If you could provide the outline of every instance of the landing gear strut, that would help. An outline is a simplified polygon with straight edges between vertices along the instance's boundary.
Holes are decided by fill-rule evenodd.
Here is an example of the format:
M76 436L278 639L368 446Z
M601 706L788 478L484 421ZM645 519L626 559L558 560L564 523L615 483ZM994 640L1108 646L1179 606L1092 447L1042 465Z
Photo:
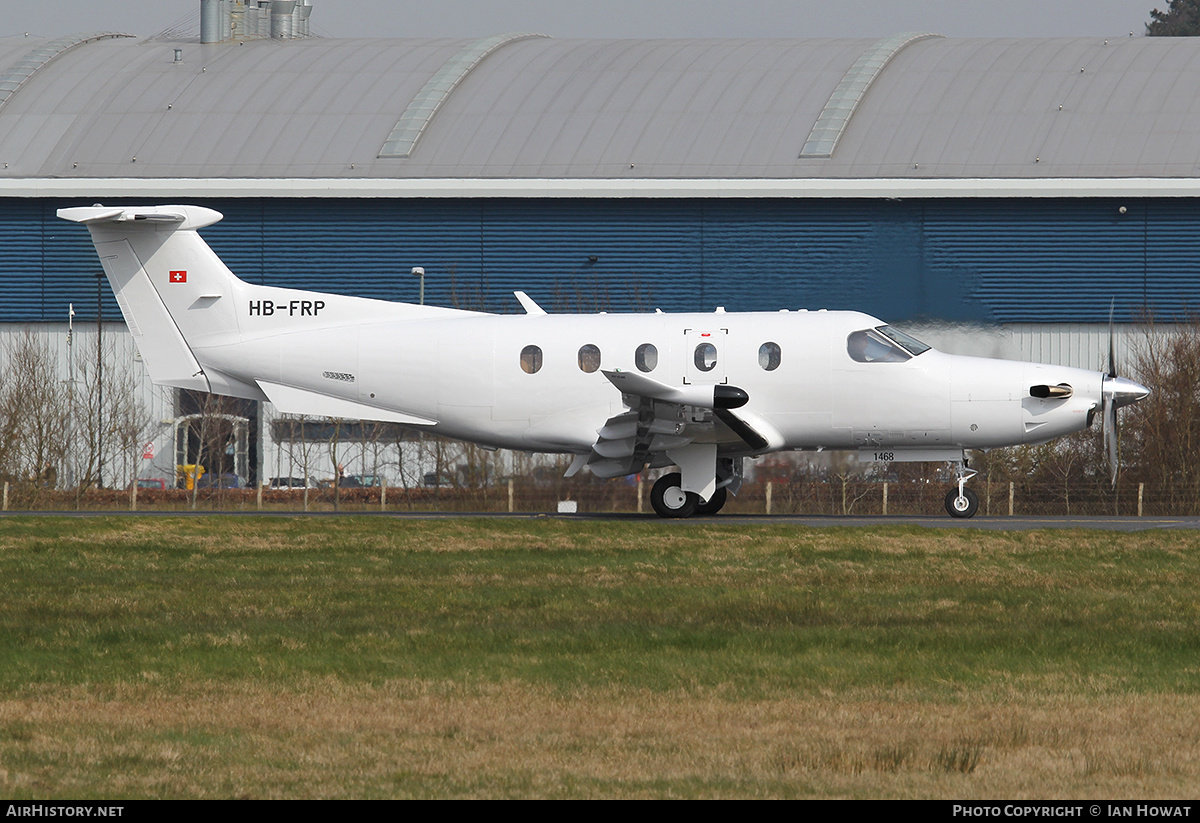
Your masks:
M979 506L979 500L977 494L964 486L966 481L977 474L975 470L968 469L965 462L959 463L957 486L949 491L945 498L945 507L951 517L960 518L971 518L977 513Z
M710 499L698 506L696 513L702 516L716 515L722 509L727 500L727 487L718 487Z

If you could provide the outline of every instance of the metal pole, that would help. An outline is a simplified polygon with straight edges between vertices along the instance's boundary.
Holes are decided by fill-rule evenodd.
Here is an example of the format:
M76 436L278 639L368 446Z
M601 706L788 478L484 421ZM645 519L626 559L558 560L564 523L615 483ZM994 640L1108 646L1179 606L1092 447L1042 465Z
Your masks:
M97 487L103 489L104 444L103 410L103 367L102 344L102 286L103 272L98 272L96 276L97 290L97 410L96 414L97 420Z
M419 304L423 306L425 301L424 290L424 285L425 271L423 267L412 267L411 274L420 278Z

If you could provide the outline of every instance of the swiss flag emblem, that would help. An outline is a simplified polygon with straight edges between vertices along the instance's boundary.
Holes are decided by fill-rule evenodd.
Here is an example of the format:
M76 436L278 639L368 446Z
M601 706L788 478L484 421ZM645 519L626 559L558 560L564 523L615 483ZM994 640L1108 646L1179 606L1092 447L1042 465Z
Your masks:
M169 283L187 283L187 274L186 270L175 270L169 272Z

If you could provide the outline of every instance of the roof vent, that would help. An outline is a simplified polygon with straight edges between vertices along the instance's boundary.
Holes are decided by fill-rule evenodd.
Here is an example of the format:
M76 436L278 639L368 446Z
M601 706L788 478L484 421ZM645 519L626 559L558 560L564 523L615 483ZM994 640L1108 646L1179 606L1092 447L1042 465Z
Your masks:
M530 38L538 38L548 36L534 33L507 33L477 40L470 43L443 64L411 101L394 126L378 157L406 158L410 156L417 142L436 113L457 87L476 66L491 54L508 44Z
M908 32L894 35L876 42L862 53L852 66L848 69L826 103L800 152L799 157L831 157L844 130L869 88L892 59L910 44L925 39L943 37L937 34Z

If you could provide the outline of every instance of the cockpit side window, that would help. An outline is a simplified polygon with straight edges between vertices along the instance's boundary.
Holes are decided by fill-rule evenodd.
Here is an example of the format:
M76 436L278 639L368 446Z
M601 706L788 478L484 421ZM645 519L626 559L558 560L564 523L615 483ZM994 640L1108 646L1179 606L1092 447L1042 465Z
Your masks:
M862 330L851 333L847 339L847 350L850 357L857 362L869 363L878 362L904 362L911 359L911 355L897 343L873 330Z

